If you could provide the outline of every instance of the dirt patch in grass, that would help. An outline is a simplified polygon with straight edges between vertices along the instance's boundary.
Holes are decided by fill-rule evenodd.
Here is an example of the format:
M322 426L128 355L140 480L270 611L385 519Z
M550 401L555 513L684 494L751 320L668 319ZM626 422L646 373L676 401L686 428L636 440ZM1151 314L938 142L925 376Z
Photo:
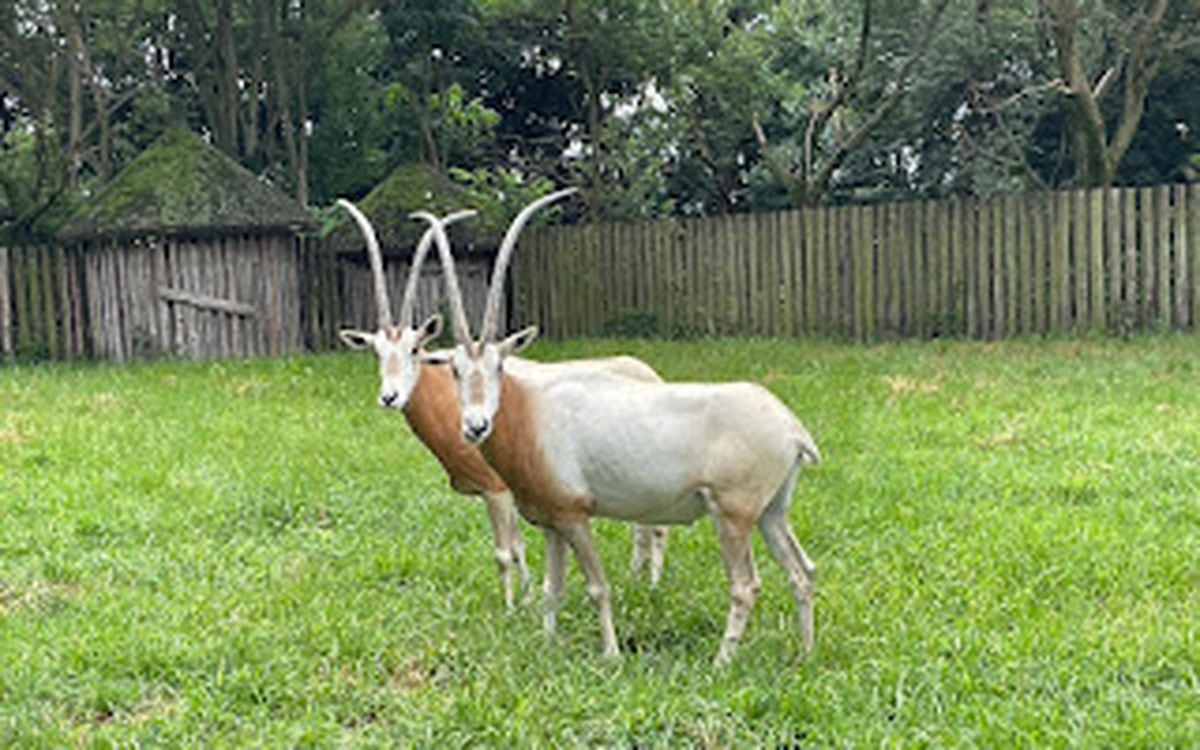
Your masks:
M941 392L943 378L940 374L928 379L915 378L903 375L892 375L884 376L883 379L891 394L899 396L912 395L931 395Z

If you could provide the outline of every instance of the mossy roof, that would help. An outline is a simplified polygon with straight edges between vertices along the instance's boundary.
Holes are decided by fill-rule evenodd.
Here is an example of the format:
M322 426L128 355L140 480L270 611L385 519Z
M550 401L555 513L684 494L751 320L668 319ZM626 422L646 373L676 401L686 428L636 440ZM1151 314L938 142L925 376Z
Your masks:
M263 182L233 159L205 142L195 134L183 128L173 128L166 132L115 176L94 198L79 208L58 233L62 239L94 238L148 234L200 234L296 232L314 227L314 219L300 204L279 190Z
M419 163L400 166L356 204L370 218L384 252L406 255L411 253L427 225L409 218L412 211L426 210L438 215L468 208L475 208L467 190ZM456 224L452 234L455 251L484 251L494 249L507 226L501 218L483 214ZM361 234L345 212L338 208L338 226L330 234L328 246L336 252L365 252Z

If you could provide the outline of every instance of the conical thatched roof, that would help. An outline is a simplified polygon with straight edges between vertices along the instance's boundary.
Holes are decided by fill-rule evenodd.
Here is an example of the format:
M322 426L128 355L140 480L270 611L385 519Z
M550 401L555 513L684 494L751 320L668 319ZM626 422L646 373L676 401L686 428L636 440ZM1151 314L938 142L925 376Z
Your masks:
M439 215L467 208L477 208L464 188L437 174L422 163L402 165L373 189L357 204L372 222L384 250L389 253L410 254L427 226L408 217L412 211L427 210ZM495 248L507 226L501 218L482 215L459 223L454 227L452 236L456 252ZM330 234L329 247L338 252L363 252L363 239L357 228L345 213L341 212L339 218L340 225Z
M186 129L174 128L166 132L128 165L70 219L59 233L59 238L70 239L158 234L218 234L236 232L293 232L313 227L313 219L298 203L277 189L264 183L230 157L220 152Z

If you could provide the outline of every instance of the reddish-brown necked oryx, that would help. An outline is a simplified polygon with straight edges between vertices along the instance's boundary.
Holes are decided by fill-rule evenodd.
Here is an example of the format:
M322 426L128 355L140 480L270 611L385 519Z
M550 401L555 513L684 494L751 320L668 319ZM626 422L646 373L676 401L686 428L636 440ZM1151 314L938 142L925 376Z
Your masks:
M506 606L511 608L514 600L514 573L518 576L521 590L528 589L529 577L522 540L508 487L462 434L457 395L449 367L418 362L424 345L441 331L441 316L434 314L414 328L414 302L420 271L433 239L433 229L427 230L415 250L402 298L398 324L394 323L376 233L366 216L349 201L339 200L361 229L367 247L378 311L378 331L341 330L340 335L345 344L358 349L373 348L379 357L381 382L379 405L402 410L411 429L442 465L455 492L480 496L486 501L494 540L494 554L503 584ZM654 381L661 379L648 365L630 356L549 364L514 359L511 364L516 370L555 371L573 368L600 368L624 377ZM636 525L634 531L633 571L638 572L648 561L651 584L657 584L661 574L666 537L666 529ZM443 217L446 224L474 215L474 211L463 211Z
M805 653L812 648L815 567L794 536L787 517L800 466L819 461L819 451L806 429L783 403L764 388L752 383L690 384L633 382L598 370L531 374L509 367L510 355L529 343L537 334L534 326L502 339L498 338L498 307L506 269L522 224L514 221L497 257L478 341L470 336L448 242L440 221L429 213L418 213L434 230L448 286L456 348L434 360L448 359L458 388L464 436L480 446L485 457L514 492L521 514L544 529L547 541L545 628L552 632L561 596L566 545L574 550L590 596L598 609L604 655L618 654L608 587L589 525L591 515L652 524L687 524L708 513L713 520L732 597L717 664L729 662L744 632L760 583L751 554L751 535L756 524L776 560L784 568L795 600ZM569 195L569 190L545 196L535 206Z

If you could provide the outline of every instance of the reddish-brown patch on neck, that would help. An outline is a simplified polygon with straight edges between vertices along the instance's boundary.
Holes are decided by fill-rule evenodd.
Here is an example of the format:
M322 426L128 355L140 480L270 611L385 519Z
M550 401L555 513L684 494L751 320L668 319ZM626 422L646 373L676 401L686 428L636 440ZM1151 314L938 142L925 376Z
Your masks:
M505 492L507 488L500 476L489 465L479 451L462 437L461 420L456 387L448 366L422 364L418 380L404 412L411 429L442 465L456 491L466 494Z
M522 515L534 523L578 523L587 519L591 505L587 498L569 492L558 483L541 447L534 420L535 416L529 392L522 384L505 373L501 382L500 406L494 418L492 433L481 447L482 453L511 489Z

